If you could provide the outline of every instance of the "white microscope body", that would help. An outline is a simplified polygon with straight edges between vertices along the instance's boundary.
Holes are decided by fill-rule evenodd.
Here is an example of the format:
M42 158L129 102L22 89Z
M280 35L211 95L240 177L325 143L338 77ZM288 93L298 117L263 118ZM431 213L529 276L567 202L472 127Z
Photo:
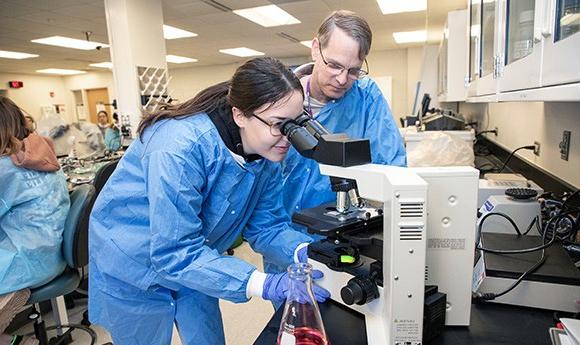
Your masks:
M383 286L378 287L380 297L362 305L346 305L341 297L341 290L353 276L348 274L330 269L325 265L313 260L308 260L315 268L324 272L324 277L316 283L329 290L334 300L365 315L366 331L369 345L399 344L404 345L410 344L417 345L422 343L423 310L424 298L424 276L426 249L426 211L427 183L416 174L404 168L368 164L346 168L326 165L319 165L322 174L356 180L360 196L364 199L383 203L384 230L383 237Z

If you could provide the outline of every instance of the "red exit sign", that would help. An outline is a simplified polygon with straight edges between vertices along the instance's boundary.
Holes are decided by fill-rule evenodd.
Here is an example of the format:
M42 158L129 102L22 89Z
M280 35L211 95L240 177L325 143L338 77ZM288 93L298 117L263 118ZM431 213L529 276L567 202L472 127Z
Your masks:
M9 87L12 88L22 88L23 86L23 82L21 81L9 81L8 84L9 82Z

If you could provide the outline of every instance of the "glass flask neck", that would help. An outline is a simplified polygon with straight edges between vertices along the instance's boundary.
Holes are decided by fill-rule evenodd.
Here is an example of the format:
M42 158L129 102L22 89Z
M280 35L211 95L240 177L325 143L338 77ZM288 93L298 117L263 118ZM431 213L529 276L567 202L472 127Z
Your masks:
M289 290L279 331L277 345L329 345L324 328L319 308L312 290L312 265L305 263L297 263L289 266L288 270Z

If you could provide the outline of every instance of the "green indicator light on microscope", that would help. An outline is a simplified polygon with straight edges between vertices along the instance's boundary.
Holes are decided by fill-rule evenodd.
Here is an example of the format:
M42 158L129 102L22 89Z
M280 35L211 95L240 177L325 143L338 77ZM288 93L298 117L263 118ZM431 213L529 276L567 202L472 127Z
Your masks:
M343 263L351 264L355 262L355 258L353 256L347 255L341 255L340 258L340 262Z

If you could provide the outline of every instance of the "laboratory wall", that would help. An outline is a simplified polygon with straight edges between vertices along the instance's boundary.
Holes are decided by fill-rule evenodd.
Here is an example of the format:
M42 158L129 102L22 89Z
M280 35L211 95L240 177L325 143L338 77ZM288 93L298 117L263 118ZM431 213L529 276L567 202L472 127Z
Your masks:
M20 107L36 119L40 118L42 106L59 104L64 105L65 115L63 118L68 122L71 118L73 110L72 95L71 91L65 87L64 77L56 76L27 75L21 74L10 74L0 73L0 89L7 89L6 95L10 98ZM8 81L23 81L24 87L17 89L8 88Z
M516 154L545 171L558 177L576 188L580 188L580 102L515 102L511 103L500 103L478 104L464 103L460 105L459 109L469 120L477 120L481 130L498 128L498 135L488 134L487 138L510 151L524 145L533 145L535 140L540 143L540 153L537 157L531 151L521 150ZM569 157L568 161L560 159L559 145L564 130L571 131L571 137Z
M115 91L114 87L113 76L111 72L90 72L90 73L64 77L65 87L69 90L82 90L104 88L108 88L109 93L109 97L111 101L115 98Z
M436 71L430 74L430 70L422 71L421 66L424 59L436 59L436 55L429 53L425 56L423 47L410 48L381 51L374 51L369 55L368 60L371 77L392 76L392 108L393 114L396 118L408 115L411 111L415 94L415 88L418 78L426 79L426 85L436 85ZM233 64L170 69L171 80L170 87L171 95L181 101L191 98L198 92L211 85L229 79L241 63ZM310 56L306 56L289 59L281 59L288 65L298 65L310 61ZM430 53L436 46L427 46Z
M65 104L67 121L72 123L76 118L76 107L73 91L101 88L108 88L110 101L116 98L112 72L106 71L93 71L85 74L61 77L28 75L0 74L0 82L7 87L8 80L20 80L24 82L24 89L8 89L8 96L14 99L18 104L35 117L40 117L40 106L48 104ZM381 51L374 51L369 55L368 60L371 77L391 76L392 80L392 94L391 107L397 123L399 118L411 114L417 81L421 78L423 87L420 92L429 92L429 84L436 84L436 72L421 67L425 60L434 59L432 51L436 51L436 46L426 46L428 48L418 47ZM172 97L180 101L186 100L195 96L198 92L207 87L230 78L236 69L242 62L233 64L205 66L198 66L181 68L170 65L169 73L171 77L169 92ZM310 56L281 59L289 66L295 66L311 61ZM54 92L54 97L50 97L50 92Z

